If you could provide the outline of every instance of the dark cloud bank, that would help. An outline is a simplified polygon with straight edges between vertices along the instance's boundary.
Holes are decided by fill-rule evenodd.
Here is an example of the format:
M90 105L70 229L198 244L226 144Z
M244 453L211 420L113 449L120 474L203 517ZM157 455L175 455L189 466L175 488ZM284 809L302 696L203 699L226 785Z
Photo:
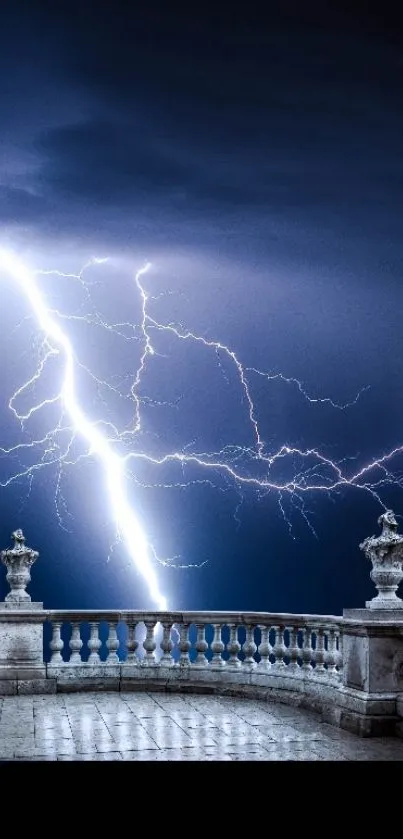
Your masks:
M0 44L1 91L0 217L3 241L47 259L47 253L87 256L97 250L157 257L169 283L194 283L188 325L233 342L240 354L266 369L284 369L288 375L297 375L320 393L348 399L361 385L372 385L343 428L347 452L377 453L400 441L402 398L401 286L403 201L401 35L394 18L352 15L347 4L322 4L267 4L265 21L260 11L175 11L171 7L134 8L139 4L12 4L4 4ZM263 502L246 510L239 536L226 509L217 512L216 528L209 542L193 534L196 559L220 554L197 579L188 572L177 576L178 603L191 606L341 611L341 607L363 603L368 572L355 552L357 542L371 530L379 509L372 500L350 495L330 508L318 500L315 514L320 542L301 532L294 543L273 505L265 514ZM275 420L277 436L285 429L297 439L298 423L290 425L290 413L300 409L278 393L264 408ZM328 443L340 436L340 416L327 414L313 420L319 439ZM66 600L95 602L90 582L72 563L69 572L80 581ZM245 557L255 556L256 574L241 586ZM345 554L353 555L356 568L348 572ZM101 600L104 604L109 578L105 570ZM15 502L4 500L9 521ZM347 548L339 540L345 527Z

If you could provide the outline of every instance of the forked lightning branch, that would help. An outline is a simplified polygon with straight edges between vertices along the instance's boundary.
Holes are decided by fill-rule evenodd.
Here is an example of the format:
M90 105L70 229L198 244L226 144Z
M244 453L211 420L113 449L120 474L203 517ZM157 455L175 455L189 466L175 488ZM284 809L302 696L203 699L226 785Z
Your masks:
M308 393L300 380L277 373L269 373L244 365L232 348L216 340L209 340L179 325L162 322L152 314L153 295L147 290L148 263L133 276L133 294L137 295L141 313L139 324L108 324L99 313L90 312L71 315L49 307L39 281L42 274L70 277L81 282L87 300L91 302L91 293L85 277L85 268L106 260L91 260L79 274L69 275L59 271L43 271L30 267L12 252L4 249L0 251L0 283L14 283L26 300L40 335L42 349L35 373L22 382L9 399L8 405L21 429L21 437L13 446L0 448L3 457L18 457L20 466L2 483L3 488L23 479L31 481L43 470L59 466L59 482L66 466L74 466L73 443L78 437L85 446L85 457L97 459L105 474L106 499L116 530L116 536L146 582L151 599L160 610L169 607L157 577L158 559L133 503L133 487L141 487L141 464L147 463L155 472L155 486L182 486L226 480L241 493L249 489L260 493L275 493L283 511L283 498L287 495L309 524L305 510L305 498L312 493L331 493L344 488L352 488L372 494L383 508L382 489L402 481L393 471L393 461L403 450L403 446L399 446L371 460L358 470L348 472L349 461L333 461L317 446L306 449L283 444L275 451L269 451L260 429L253 393L253 379L264 377L268 382L281 380L295 388L308 403L325 403L341 411L356 403L362 390L351 403L340 404L328 398L318 398ZM247 447L235 441L218 451L200 452L186 439L182 448L158 456L142 448L142 398L139 394L146 381L149 359L159 362L153 341L160 332L165 332L174 340L198 345L201 351L214 353L218 360L224 356L233 369L251 441ZM138 337L141 349L133 368L129 394L133 410L132 428L120 429L104 417L89 417L78 396L77 379L82 367L101 385L114 391L113 383L100 380L81 363L69 333L69 322L77 319L112 332L125 339L129 330ZM61 360L63 372L60 390L25 408L20 407L34 391L33 385L43 379L47 364L56 356ZM56 406L61 410L58 425L38 439L27 437L32 419ZM165 484L158 481L158 472L176 464L197 476L179 483ZM52 445L62 432L68 438L63 447ZM34 463L24 464L24 453L36 454ZM115 445L124 440L126 448L122 454ZM288 478L279 480L282 471Z

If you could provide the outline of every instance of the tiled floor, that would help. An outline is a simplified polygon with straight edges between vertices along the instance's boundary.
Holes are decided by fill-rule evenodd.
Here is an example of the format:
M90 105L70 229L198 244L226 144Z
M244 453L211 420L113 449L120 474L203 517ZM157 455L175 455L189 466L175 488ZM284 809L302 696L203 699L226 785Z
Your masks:
M146 760L235 761L320 760L403 760L403 740L388 738L362 739L323 723L316 715L280 704L197 695L176 695L160 693L92 693L49 696L21 696L0 698L0 760Z

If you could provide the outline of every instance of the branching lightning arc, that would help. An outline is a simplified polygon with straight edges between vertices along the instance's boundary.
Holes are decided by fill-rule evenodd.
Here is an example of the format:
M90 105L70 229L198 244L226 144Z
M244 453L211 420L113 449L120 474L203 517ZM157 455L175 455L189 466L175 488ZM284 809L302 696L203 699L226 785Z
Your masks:
M391 450L349 475L345 472L345 462L334 462L317 448L306 449L285 445L270 453L260 431L252 390L253 377L264 377L267 381L280 380L297 388L304 399L311 403L325 403L337 410L344 410L358 401L362 390L351 403L343 405L328 398L317 398L310 395L299 380L279 373L269 373L243 365L234 350L218 341L207 339L177 324L161 322L151 314L153 297L148 292L143 278L151 265L145 264L134 277L134 289L140 302L141 324L106 322L94 308L85 278L85 268L107 260L90 260L79 274L68 274L58 271L34 271L11 252L3 249L0 253L0 278L16 284L28 303L41 337L41 353L35 373L14 392L9 401L9 408L24 433L35 416L55 405L60 409L59 422L39 439L20 442L11 447L0 447L3 457L19 457L19 467L3 482L2 487L26 478L30 484L37 473L56 464L59 469L55 505L59 513L63 469L86 457L97 458L104 469L109 500L117 536L147 584L150 596L160 610L168 608L166 598L161 591L156 570L158 561L173 566L174 560L159 560L145 533L127 492L128 481L143 486L135 470L143 462L158 470L176 463L183 469L195 470L201 476L179 484L152 484L156 486L185 486L197 483L212 484L218 474L239 490L248 487L262 493L276 493L285 518L282 501L287 494L311 527L304 505L306 495L315 492L329 493L347 487L353 487L371 494L385 507L379 494L382 487L401 482L390 470L391 459L403 452L403 446ZM138 443L142 432L142 404L145 398L138 393L146 375L149 358L157 355L152 336L165 331L174 340L192 343L216 354L218 363L225 357L234 370L246 410L246 417L251 433L251 446L228 445L216 452L197 452L189 442L180 451L171 451L160 456L141 450ZM80 402L76 385L77 373L81 368L104 389L117 390L112 382L98 379L79 359L65 326L69 320L79 320L113 332L123 340L137 340L141 348L138 365L132 377L129 394L133 409L133 425L122 430L104 418L90 419ZM41 273L70 278L81 283L90 312L66 314L49 306L37 280ZM31 405L28 410L17 407L41 379L48 364L57 356L63 365L63 375L59 392ZM278 468L287 463L293 466L292 477L284 481L276 477ZM86 447L85 455L73 456L73 442L79 437ZM34 464L23 465L24 454L28 451L37 455ZM124 441L127 447L123 452L116 447ZM127 446L136 439L136 445Z

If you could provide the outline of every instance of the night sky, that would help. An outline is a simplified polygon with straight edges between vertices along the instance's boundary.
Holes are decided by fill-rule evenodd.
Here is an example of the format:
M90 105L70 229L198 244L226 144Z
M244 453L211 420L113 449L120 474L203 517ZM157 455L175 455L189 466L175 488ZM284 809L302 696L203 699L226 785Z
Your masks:
M36 269L75 273L92 257L110 257L109 262L90 267L84 275L87 285L52 274L37 279L51 309L88 316L91 304L105 322L141 323L141 301L132 278L147 260L153 265L143 278L153 318L231 348L243 365L300 381L309 398L334 402L309 402L296 383L247 374L267 455L286 446L315 449L340 464L347 475L403 444L402 421L403 114L401 33L390 14L353 16L345 3L265 3L265 14L252 3L227 13L207 4L188 4L179 11L169 3L1 3L0 50L0 242ZM218 470L154 468L142 462L127 483L128 495L160 560L176 556L178 565L204 565L193 568L154 567L171 608L340 613L344 607L361 607L375 592L359 542L376 531L382 505L371 493L355 488L304 494L304 505L290 494L244 488ZM121 543L107 556L113 532L104 474L96 459L81 458L80 438L73 444L77 465L63 469L57 508L58 464L46 463L33 477L0 487L0 548L9 546L11 530L22 526L29 544L40 552L29 593L48 608L155 608L146 586ZM156 356L148 360L141 390L142 431L132 442L133 450L159 455L174 451L221 452L229 446L254 447L247 407L235 366L225 353L154 330ZM55 406L22 429L7 405L14 391L34 375L42 337L18 288L3 274L0 278L0 337L1 353L0 446L4 449L34 438L59 420ZM62 321L81 363L101 380L127 392L140 360L142 341L119 338L99 326L75 319ZM135 405L99 385L80 367L77 392L88 417L128 428ZM398 454L387 463L389 473L371 473L383 503L403 514L403 492L390 482L403 474L403 458ZM35 390L34 402L58 391L61 368L50 365ZM0 481L5 485L20 462L4 454L0 459ZM288 481L293 466L286 459L276 467L275 479ZM248 464L249 473L265 477L261 464ZM7 590L3 569L0 586L2 600ZM161 485L195 482L192 486L171 488Z

